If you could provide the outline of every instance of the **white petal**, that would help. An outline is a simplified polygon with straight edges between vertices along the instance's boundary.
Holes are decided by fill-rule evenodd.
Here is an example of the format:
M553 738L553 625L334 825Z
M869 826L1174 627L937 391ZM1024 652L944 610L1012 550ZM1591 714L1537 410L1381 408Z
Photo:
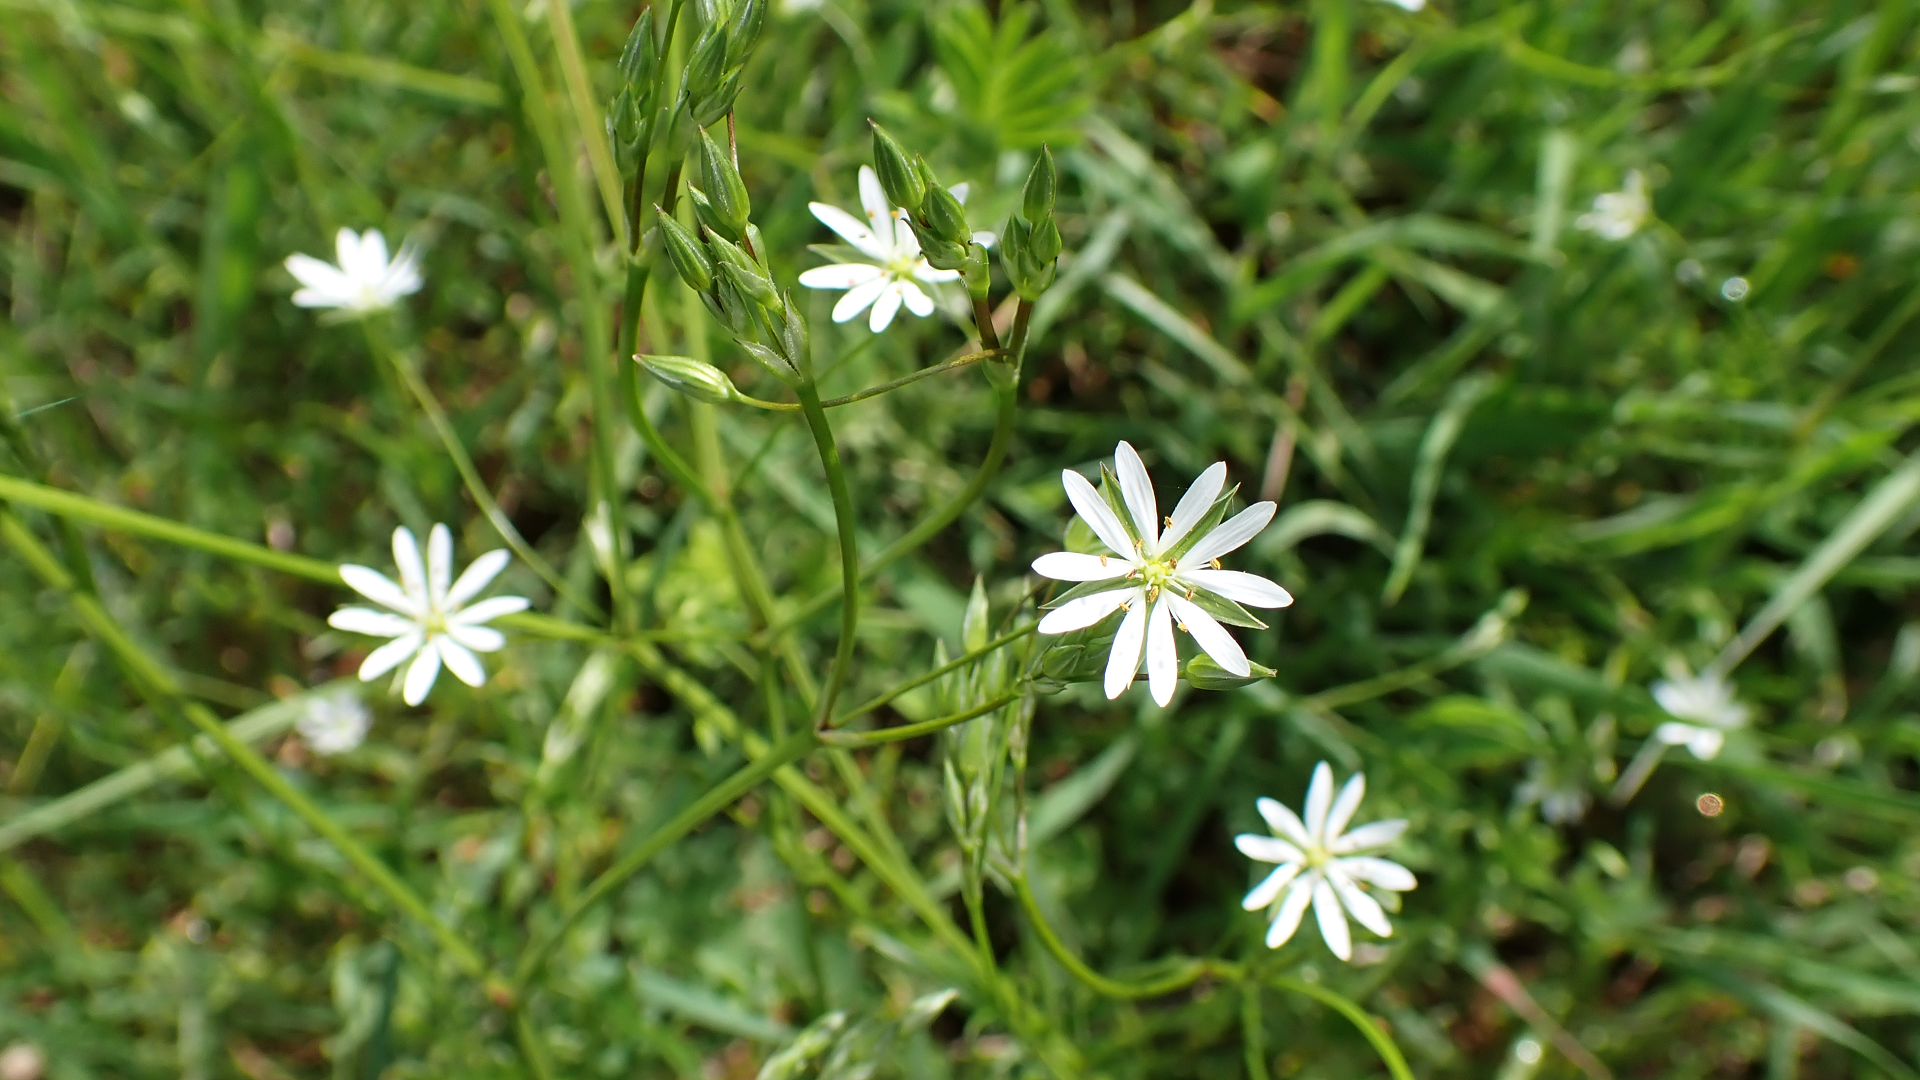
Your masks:
M1303 848L1313 846L1311 837L1304 824L1292 810L1274 799L1262 797L1256 801L1256 807L1263 818L1275 832Z
M1206 611L1169 591L1166 595L1173 606L1173 613L1196 642L1217 665L1234 675L1244 677L1251 675L1251 666L1244 652L1228 632Z
M1340 837L1356 811L1365 794L1365 779L1363 773L1355 773L1342 787L1332 806L1325 828L1325 837L1332 840Z
M476 558L453 584L446 596L444 603L449 608L458 608L485 588L510 562L511 557L505 549L495 549Z
M907 221L906 211L897 211L894 218L895 259L901 261L917 261L922 252L918 238Z
M526 610L531 604L526 598L515 596L499 596L485 600L448 615L447 622L452 625L478 625L502 616Z
M1235 837L1235 847L1250 858L1263 862L1279 864L1305 864L1305 855L1297 846L1277 837L1254 834L1240 834ZM1253 907L1266 906L1262 904Z
M1338 859L1336 863L1342 873L1355 880L1365 882L1390 891L1402 892L1414 889L1418 883L1412 872L1399 864L1389 860L1368 856L1355 856Z
M855 286L845 293L833 308L832 315L833 321L837 323L848 322L875 302L888 287L891 279L881 276Z
M883 276L885 272L880 267L867 264L845 263L816 267L803 272L798 279L799 284L806 287L820 289L847 289Z
M478 658L466 648L449 637L442 637L435 642L447 669L468 686L479 687L486 682L486 672Z
M284 266L307 290L344 297L352 292L352 283L336 266L304 254L292 254L285 261Z
M940 284L959 280L961 276L960 271L954 270L934 269L923 260L915 265L912 271L912 276L919 281L930 284Z
M1104 677L1104 691L1109 700L1115 699L1130 686L1139 667L1147 620L1147 605L1142 600L1134 602L1124 618L1113 641Z
M402 587L421 613L430 609L426 588L426 571L417 543L412 533L403 526L394 530L393 549Z
M406 673L403 691L403 700L409 705L418 705L424 700L437 678L441 665L441 656L437 640L430 640L423 646Z
M411 633L417 629L417 624L412 620L399 615L357 607L346 607L335 611L328 619L329 625L337 629L378 637L391 638Z
M1122 441L1117 445L1115 455L1116 473L1123 500L1132 517L1138 533L1145 543L1148 553L1160 552L1157 504L1150 479L1138 454L1129 443Z
M1313 892L1313 906L1321 934L1329 949L1344 962L1351 959L1351 940L1349 928L1338 898L1330 884L1323 878L1315 884Z
M1282 890L1298 876L1303 868L1299 863L1278 866L1244 896L1242 903L1243 910L1254 911L1268 907L1278 898Z
M392 300L417 292L423 283L419 270L420 254L418 248L409 240L404 244L388 270L381 284L381 292Z
M502 633L489 627L463 625L455 623L447 626L447 636L468 649L480 652L494 652L504 647L506 639Z
M871 257L882 260L889 258L892 252L881 246L871 230L858 218L837 207L813 201L808 206L816 218L858 250Z
M908 310L918 317L926 317L934 311L934 304L932 299L912 281L902 279L899 284L899 291Z
M363 681L370 681L388 672L419 650L423 642L423 636L416 632L396 639L376 649L364 659L357 676Z
M1695 732L1704 729L1692 724L1671 721L1662 723L1655 730L1655 738L1660 742L1667 745L1686 745L1693 740Z
M1177 504L1165 533L1160 540L1160 550L1165 551L1174 548L1206 514L1223 489L1227 470L1225 462L1216 462L1203 472L1188 489Z
M952 195L959 204L964 205L970 193L970 182L960 182L948 187L948 193Z
M1176 574L1177 580L1248 606L1260 608L1283 608L1291 605L1294 599L1283 587L1261 576L1240 571L1218 570L1207 568L1183 569ZM1191 566L1190 556L1183 556L1181 561Z
M359 280L370 285L379 283L386 277L389 266L389 252L384 236L379 229L369 229L361 234L359 249L360 266L351 272Z
M997 242L997 235L990 231L981 230L973 232L971 236L972 241L979 244L983 247L992 248Z
M1709 728L1699 728L1687 747L1694 757L1701 760L1709 760L1717 756L1724 743L1724 735L1721 731Z
M1333 795L1333 778L1331 769L1325 761L1318 763L1313 773L1306 796L1303 813L1303 820L1309 835L1316 846L1323 846L1326 838L1325 826Z
M1217 527L1197 542L1181 560L1189 565L1198 566L1232 551L1245 544L1265 528L1275 513L1275 503L1260 501Z
M450 531L444 524L436 523L429 532L427 563L430 599L435 607L444 608L451 578L452 554L452 543Z
M1379 903L1346 878L1336 867L1329 867L1325 875L1341 903L1352 917L1369 930L1383 938L1392 937L1392 927Z
M1179 662L1167 594L1163 592L1158 602L1154 604L1149 616L1146 646L1146 664L1150 691L1156 703L1163 708L1169 703L1178 683Z
M1063 470L1062 480L1070 501L1081 518L1104 544L1132 564L1138 557L1123 524L1094 486L1086 478L1071 470Z
M348 295L321 289L303 288L296 291L291 298L295 305L302 308L343 308L353 306L353 298Z
M1405 830L1408 824L1405 819L1392 819L1370 823L1346 833L1327 845L1327 850L1334 854L1343 855L1383 846L1398 838Z
M1138 597L1140 592L1136 587L1096 593L1072 600L1045 615L1037 628L1040 634L1064 634L1096 624L1107 617L1129 597Z
M1124 576L1130 568L1130 564L1114 557L1072 552L1052 552L1037 558L1032 564L1032 570L1042 576L1053 580L1077 582L1100 581Z
M1276 949L1283 945L1294 935L1313 896L1312 881L1319 876L1315 874L1294 880L1279 906L1266 936L1265 943L1271 949Z
M360 279L359 273L361 265L359 234L351 229L343 227L336 232L336 261L343 273L357 284Z
M417 618L424 614L424 609L419 605L398 585L384 575L368 567L346 564L339 567L339 573L346 584L366 598L391 609Z
M883 250L882 258L889 258L897 252L896 226L892 206L888 200L874 170L869 166L862 165L858 174L858 189L868 225Z
M870 330L875 333L884 332L890 325L902 305L902 283L896 279L889 279L885 287L874 302L870 317Z

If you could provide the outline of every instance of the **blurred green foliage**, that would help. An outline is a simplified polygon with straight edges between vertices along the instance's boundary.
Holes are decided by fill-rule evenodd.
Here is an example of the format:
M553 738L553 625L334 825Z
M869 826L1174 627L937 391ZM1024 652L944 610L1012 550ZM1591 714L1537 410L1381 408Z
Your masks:
M1699 670L1915 445L1920 62L1908 3L1437 2L1418 14L1379 2L827 0L779 5L738 100L739 160L781 284L815 263L810 199L851 207L873 116L972 195L975 224L1006 221L1040 142L1060 160L1061 278L1036 311L1012 459L985 501L876 585L850 701L927 670L937 637L958 647L968 587L983 576L997 621L1026 593L1025 561L1057 547L1067 514L1057 476L1133 442L1166 485L1223 458L1246 489L1281 497L1281 518L1238 564L1284 582L1299 602L1246 642L1278 679L1153 709L1141 688L1111 705L1085 684L1043 700L1033 726L1034 886L1053 926L1096 969L1120 973L1169 953L1229 957L1340 992L1382 1018L1420 1076L1909 1076L1920 1057L1920 722L1912 508L1790 615L1734 677L1757 722L1712 762L1673 753L1630 803L1608 800L1614 778L1661 718L1642 688L1676 659ZM386 332L418 361L508 516L578 590L594 591L581 304L565 259L553 191L502 40L480 3L0 0L0 362L10 427L2 471L322 560L379 564L392 527L450 521L466 555L498 545L437 439L359 332L292 307L282 258L370 224L424 246L426 283ZM0 856L0 1040L42 1047L48 1078L519 1076L504 1014L281 807L218 766L208 781L167 781ZM567 938L527 1008L564 1076L745 1076L808 1025L843 1009L896 1075L1038 1076L1040 1061L992 999L966 993L925 1028L888 1024L965 972L853 849L771 786L676 844ZM421 711L380 696L370 742L335 760L273 742L282 771L408 879L485 956L511 958L537 914L740 763L685 695L614 659L601 694L578 693L586 645L516 640L482 692L444 680ZM324 626L342 592L116 532L74 534L106 609L200 698L231 714L352 672L365 646ZM1141 1003L1100 998L1045 955L1010 897L986 889L998 964L1091 1076L1351 1077L1381 1066L1345 1019L1305 997L1208 983ZM0 824L181 741L12 552L0 560ZM1264 794L1295 805L1316 761L1368 772L1367 816L1412 819L1396 855L1421 876L1385 940L1341 966L1308 931L1274 955L1238 902L1254 872L1230 845ZM768 692L717 522L672 488L628 432L614 446L634 587L673 661L754 720L795 706ZM867 533L884 542L963 485L993 427L989 386L970 369L835 412ZM803 430L783 417L721 411L717 447L774 587L794 605L835 583L832 512ZM853 814L878 818L959 922L959 853L944 821L937 739L806 767ZM886 381L965 349L964 321L906 318L879 338L805 295L828 394ZM711 357L758 396L780 389L713 333L692 294L658 274L643 307L649 351ZM572 12L595 96L608 100L634 5L585 3ZM1620 243L1575 227L1579 214L1636 168L1650 181L1654 220ZM545 3L514 5L564 109ZM687 404L657 387L649 402L671 443L690 445ZM581 618L519 564L504 583L562 618ZM1460 643L1505 598L1512 638ZM50 517L19 510L48 544L62 541ZM925 720L933 702L908 695L892 711Z

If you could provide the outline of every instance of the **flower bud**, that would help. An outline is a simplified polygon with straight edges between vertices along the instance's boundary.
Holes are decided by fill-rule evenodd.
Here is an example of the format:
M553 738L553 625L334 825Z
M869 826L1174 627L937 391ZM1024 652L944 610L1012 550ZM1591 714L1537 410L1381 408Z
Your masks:
M739 67L745 62L761 35L767 11L767 0L744 0L727 30L726 67L730 69Z
M774 349L746 338L737 338L736 343L771 374L789 386L798 385L799 376L789 358L781 354Z
M943 270L953 270L960 269L968 255L965 243L952 243L936 233L927 225L915 218L908 218L907 222L921 245L923 255L932 267Z
M652 10L649 6L638 18L625 44L619 62L619 70L626 87L634 92L636 98L644 101L652 90L658 62L658 48L654 38Z
M698 135L701 189L717 218L728 227L719 231L731 238L742 235L750 216L750 202L746 188L731 155L721 148L708 132L701 130Z
M709 25L695 45L683 78L683 91L694 104L697 112L702 101L710 96L720 87L725 71L727 35L719 25Z
M686 284L696 292L704 294L713 290L715 272L713 262L697 238L688 230L656 205L655 209L663 244L671 261Z
M709 95L693 101L691 105L691 114L697 126L703 128L717 122L731 109L741 89L744 69L735 69L725 77Z
M739 396L737 389L725 373L713 365L690 357L650 355L636 355L634 359L657 378L678 391L697 400L714 404L726 404L737 400Z
M1054 216L1049 214L1034 225L1027 242L1033 257L1039 264L1048 264L1057 258L1062 248L1062 242Z
M1057 182L1056 168L1049 148L1043 144L1041 152L1030 171L1023 190L1022 215L1030 222L1036 224L1052 216Z
M918 213L927 193L927 184L901 146L876 123L870 120L873 137L873 151L876 171L884 193L893 204L912 213Z
M799 372L811 371L811 359L808 326L789 296L783 297L781 340L785 353Z
M622 88L610 106L605 121L608 138L614 150L617 166L623 179L631 180L637 170L639 159L645 148L647 127L631 88Z
M935 235L953 245L965 245L969 240L971 235L961 203L945 188L936 184L926 189L925 199L917 213Z
M716 258L718 269L742 294L770 310L779 307L779 297L774 285L763 269L737 246L722 236L709 234L708 243Z

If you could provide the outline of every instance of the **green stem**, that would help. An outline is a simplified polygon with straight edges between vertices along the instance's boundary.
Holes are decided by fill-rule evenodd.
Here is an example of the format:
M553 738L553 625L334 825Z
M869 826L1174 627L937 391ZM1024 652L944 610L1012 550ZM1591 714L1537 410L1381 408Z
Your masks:
M1135 999L1159 996L1184 989L1215 969L1216 962L1187 959L1176 971L1157 979L1133 982L1112 979L1095 972L1069 950L1046 921L1038 906L1024 872L1011 876L1017 897L1043 947L1072 975L1102 995L1120 999Z
M493 497L439 403L411 360L387 344L364 320L369 348L390 364L427 418L455 466L469 494L506 545L565 601L595 620L605 617L599 606L569 587L552 566L527 543Z
M816 727L826 726L851 668L857 639L860 571L853 505L842 462L814 383L808 378L799 384L797 391L826 474L836 519L843 583L841 631L834 661L816 708Z
M517 1045L534 1080L555 1080L556 1074L545 1044L523 1005L513 1009L513 1020Z
M647 865L661 851L728 806L779 769L803 757L819 744L811 731L800 732L761 752L756 759L711 789L651 833L639 845L598 876L564 913L559 922L532 942L515 965L514 986L521 990L530 984L567 931L589 911Z
M1295 992L1311 998L1341 1013L1368 1041L1385 1064L1394 1080L1414 1080L1413 1075L1397 1046L1373 1018L1351 1000L1344 996L1314 984L1286 977L1269 977L1266 981L1276 988Z
M1002 355L993 351L982 351L918 370L895 380L863 389L852 394L822 401L822 408L835 408L876 397L929 377L950 371ZM802 404L768 401L741 394L737 400L742 404L770 411L803 411Z
M908 740L953 726L992 712L1019 699L1023 692L1005 694L957 714L900 726L862 732L851 732L828 730L820 733L820 742L830 746L852 749Z
M984 350L999 350L998 334L993 324L992 310L988 299L983 296L974 296L972 300L974 317L979 338Z
M201 704L185 699L173 675L141 650L94 597L78 590L73 579L13 514L0 510L0 533L47 585L64 593L83 625L116 656L138 685L183 715L234 762L324 838L402 912L424 926L442 950L466 974L476 979L488 978L487 965L477 952L441 921L405 883Z
M830 726L836 728L888 704L903 694L984 657L1035 632L1038 622L1027 624L995 639L976 649L892 688L834 719Z

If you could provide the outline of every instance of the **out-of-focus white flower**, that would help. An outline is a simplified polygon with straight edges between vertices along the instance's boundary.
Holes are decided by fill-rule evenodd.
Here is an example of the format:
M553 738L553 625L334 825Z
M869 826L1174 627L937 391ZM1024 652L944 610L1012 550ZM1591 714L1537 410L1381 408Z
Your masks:
M1239 851L1257 861L1279 865L1244 897L1243 908L1249 911L1272 908L1272 920L1265 940L1269 948L1278 948L1294 935L1308 906L1313 906L1324 943L1343 961L1353 958L1347 914L1381 937L1391 937L1392 928L1381 905L1360 886L1364 884L1398 893L1415 888L1416 877L1402 865L1379 857L1359 854L1391 843L1406 830L1404 818L1376 822L1346 830L1365 793L1364 775L1356 772L1335 796L1331 768L1323 761L1317 765L1306 796L1304 821L1276 800L1261 797L1255 805L1275 835L1241 834L1234 839Z
M1601 194L1595 197L1591 211L1576 218L1576 226L1613 241L1625 240L1640 230L1652 214L1644 174L1637 170L1627 172L1622 191Z
M1650 687L1651 694L1662 709L1678 719L1663 723L1655 730L1655 738L1662 744L1685 746L1698 759L1706 760L1715 757L1723 746L1726 733L1746 726L1751 711L1735 698L1731 687L1721 675L1710 672L1695 676L1682 672L1669 679L1655 681Z
M503 595L468 605L510 562L506 550L494 550L477 558L457 580L452 580L452 539L447 527L436 523L430 532L427 557L424 562L413 534L403 526L394 531L393 550L402 585L369 568L350 564L339 568L343 580L358 593L392 611L384 612L362 607L346 607L334 612L328 622L336 629L394 639L369 654L358 671L362 681L370 681L413 657L404 679L403 698L411 706L424 701L443 664L470 687L483 686L487 673L474 652L492 652L504 647L505 637L483 623L528 608L528 599Z
M1591 803L1591 797L1576 768L1563 768L1560 763L1543 756L1534 759L1529 768L1529 775L1516 791L1516 797L1521 806L1539 804L1542 819L1550 824L1561 825L1576 823L1583 818Z
M46 1066L46 1055L36 1044L24 1041L16 1041L0 1052L0 1080L41 1080Z
M881 333L891 324L903 304L914 315L923 317L934 312L934 300L919 286L959 281L959 271L935 269L928 264L902 209L891 206L872 167L861 166L857 182L867 223L840 208L817 202L808 204L812 214L870 261L837 263L808 270L799 275L799 284L810 288L847 290L831 312L835 323L844 323L871 307L870 330ZM964 204L969 185L959 183L948 190ZM992 234L975 233L974 241L990 245Z
M1063 485L1078 515L1113 555L1056 552L1041 556L1031 566L1040 576L1068 582L1110 582L1112 586L1069 600L1043 617L1037 630L1044 634L1061 634L1092 626L1119 609L1126 611L1112 644L1104 679L1106 697L1114 699L1132 683L1144 653L1152 697L1162 707L1170 701L1178 678L1178 658L1173 629L1178 624L1223 669L1243 678L1252 672L1247 656L1223 626L1197 602L1203 593L1253 607L1281 609L1294 601L1286 589L1259 575L1219 568L1218 558L1244 545L1267 526L1276 510L1273 502L1259 502L1193 540L1189 535L1213 507L1225 484L1226 464L1214 463L1190 487L1162 526L1152 485L1138 453L1123 440L1115 454L1118 486L1132 521L1129 528L1088 479L1069 469L1062 472Z
M1401 8L1410 12L1416 12L1424 9L1427 0L1387 0L1392 3Z
M321 755L328 756L352 751L362 743L372 723L372 713L353 691L343 687L330 692L311 696L296 724L296 729L308 746Z
M420 289L423 281L418 269L418 250L409 241L391 261L384 236L377 228L356 234L352 229L340 228L336 238L336 265L304 254L293 254L285 260L286 269L303 285L291 298L298 307L331 308L358 315L385 309Z

